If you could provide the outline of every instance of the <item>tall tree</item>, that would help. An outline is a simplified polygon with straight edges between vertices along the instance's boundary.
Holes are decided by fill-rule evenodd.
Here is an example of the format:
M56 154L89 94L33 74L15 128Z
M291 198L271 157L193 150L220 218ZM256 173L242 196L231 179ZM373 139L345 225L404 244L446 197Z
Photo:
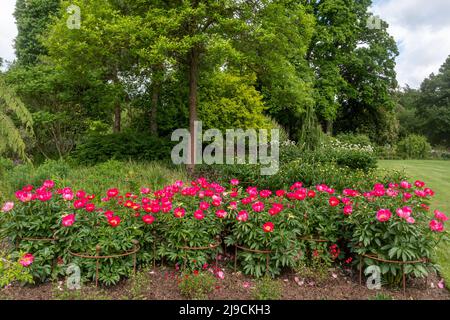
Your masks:
M308 1L310 10L316 15L317 26L308 57L315 70L316 78L316 93L315 97L317 110L322 121L326 122L327 132L346 131L356 131L368 134L375 140L383 141L395 139L396 124L393 109L395 105L391 94L397 86L395 70L395 58L399 53L394 39L387 32L388 24L380 20L375 24L371 24L371 15L368 10L371 4L371 0L326 0L324 1ZM336 121L334 130L332 125Z
M14 14L18 31L18 35L15 40L15 47L17 62L22 65L31 65L36 63L41 55L45 54L46 50L41 41L41 38L45 32L52 18L59 10L60 0L16 0L16 8Z
M425 134L433 144L450 147L450 56L449 56L439 70L438 74L432 74L422 82L420 89L420 96L417 102L417 108L416 117L420 124L421 132Z
M49 62L80 86L93 89L99 100L98 107L112 109L113 119L113 132L120 132L122 127L122 116L123 106L127 101L127 93L124 87L124 83L129 77L134 61L131 49L134 45L136 37L135 32L139 27L140 19L131 18L127 13L129 8L125 3L118 1L100 0L96 1L77 1L63 2L63 13L60 19L53 24L45 41L49 54ZM68 30L66 22L70 15L64 11L71 3L81 7L82 16L81 29Z

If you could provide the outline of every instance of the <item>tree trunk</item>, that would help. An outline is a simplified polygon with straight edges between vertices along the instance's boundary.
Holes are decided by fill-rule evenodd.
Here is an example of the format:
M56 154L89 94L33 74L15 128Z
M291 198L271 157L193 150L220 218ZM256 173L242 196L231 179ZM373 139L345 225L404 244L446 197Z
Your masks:
M157 113L158 104L159 100L159 95L160 89L159 84L155 84L153 87L152 100L152 104L150 112L150 133L155 136L159 135L158 134Z
M189 60L189 64L190 68L189 73L189 112L190 114L189 123L191 138L191 146L190 150L191 156L191 163L187 165L188 172L193 173L195 169L195 158L196 153L195 132L195 121L197 121L197 110L198 88L199 60L199 51L198 47L194 46L191 50Z
M114 121L113 132L116 133L122 132L121 131L121 106L119 101L117 101L115 106L114 113Z
M329 120L328 119L326 123L327 125L327 134L331 136L333 132L333 121Z

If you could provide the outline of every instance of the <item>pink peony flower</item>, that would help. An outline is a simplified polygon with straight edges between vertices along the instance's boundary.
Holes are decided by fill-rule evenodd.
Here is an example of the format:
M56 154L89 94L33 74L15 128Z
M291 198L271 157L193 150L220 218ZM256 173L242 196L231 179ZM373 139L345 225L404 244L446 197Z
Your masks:
M62 196L64 200L68 201L72 201L74 198L74 194L72 193L63 193L63 195Z
M155 221L155 217L151 215L146 215L142 216L142 219L144 223L150 225Z
M435 232L442 232L444 231L444 227L443 223L440 222L436 220L431 220L429 224L430 229Z
M73 225L75 221L75 214L71 214L64 216L62 219L62 225L65 227L69 227Z
M108 211L104 212L105 217L109 220L110 219L114 216L114 212L112 211Z
M218 278L222 280L225 278L225 274L222 270L218 270L216 273L217 278Z
M263 190L261 191L260 192L260 197L263 198L267 198L271 196L272 195L272 191L268 190Z
M238 185L240 184L238 183L240 183L238 179L231 179L230 184L235 186Z
M3 206L1 210L3 212L7 212L11 211L14 207L14 202L6 202Z
M261 212L263 211L265 207L264 203L258 201L258 202L253 203L252 205L252 209L256 212Z
M344 189L343 192L344 195L347 196L352 197L356 197L359 193L358 191L350 189Z
M200 202L199 207L201 210L207 210L210 206L211 205L207 202Z
M391 218L392 214L390 210L386 209L380 209L377 213L377 220L381 222L385 222L389 220Z
M233 201L231 202L230 203L229 208L232 210L237 210L237 202Z
M279 197L283 197L285 195L286 191L284 190L277 190L276 192L276 196Z
M183 208L178 208L174 209L174 216L177 218L183 218L185 215L185 209Z
M54 187L55 185L54 181L52 180L46 180L45 182L44 180L43 186L46 188L50 189Z
M400 208L396 210L397 215L401 218L406 219L411 216L412 211L411 207L405 206L407 207Z
M402 181L400 184L400 187L404 189L409 189L411 188L411 184L410 183L406 181Z
M256 196L258 195L258 191L257 187L248 187L246 190L247 193L251 196Z
M423 188L425 185L426 184L422 181L416 180L418 181L415 181L414 185L419 188Z
M140 194L146 195L150 193L151 192L150 188L141 188L140 192L142 193Z
M351 205L345 205L343 209L344 215L348 216L352 214L353 210L353 206Z
M203 211L201 210L196 210L194 213L194 218L198 220L203 220L205 216Z
M227 213L225 210L218 210L216 211L216 215L218 218L222 218L221 219L226 217Z
M30 266L33 262L34 260L34 256L32 254L28 253L27 253L20 258L19 262L22 266L26 267Z
M415 219L412 217L407 217L406 220L409 224L414 224L415 223Z
M413 195L407 192L406 192L404 193L403 194L403 201L405 201L405 202L409 200L409 198L410 200L412 196Z
M268 222L263 225L263 231L266 233L270 233L274 231L274 224L272 222Z
M436 219L441 221L444 222L448 220L448 217L443 213L438 210L435 210L434 213Z
M330 206L335 207L339 205L340 201L339 199L335 197L331 197L329 200L329 202Z
M237 220L243 222L247 221L249 217L248 212L244 210L243 210L239 212L237 216Z

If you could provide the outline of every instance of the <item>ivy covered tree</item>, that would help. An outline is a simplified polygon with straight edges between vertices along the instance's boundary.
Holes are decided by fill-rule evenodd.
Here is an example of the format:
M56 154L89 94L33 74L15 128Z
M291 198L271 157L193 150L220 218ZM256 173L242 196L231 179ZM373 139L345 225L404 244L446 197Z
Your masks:
M17 63L23 65L32 65L38 63L39 56L47 54L45 47L42 43L41 38L45 33L52 18L59 10L60 0L16 0L16 6L14 14L18 31L18 35L15 40L15 52L16 50Z

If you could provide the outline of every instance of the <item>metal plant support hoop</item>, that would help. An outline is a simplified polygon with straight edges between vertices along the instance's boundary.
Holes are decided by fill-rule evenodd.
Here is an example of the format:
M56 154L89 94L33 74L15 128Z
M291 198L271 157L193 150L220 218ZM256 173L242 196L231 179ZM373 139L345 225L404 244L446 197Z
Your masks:
M402 275L403 294L406 295L406 275L404 271L404 266L410 264L426 263L430 260L426 258L418 259L420 260L404 261L403 261L383 259L373 255L367 254L359 254L360 258L359 269L359 282L361 286L362 284L362 275L363 261L365 258L369 259L390 264L394 264L401 265Z
M252 249L245 247L237 245L235 245L234 266L234 270L236 273L237 269L237 257L238 249L240 249L244 251L249 252L261 254L265 254L266 256L266 272L270 271L269 270L270 254L271 254L275 251L269 250L262 250ZM310 238L304 237L306 238L299 238L299 240L305 241L318 242L325 243L323 242L328 242L330 240L318 239ZM292 249L293 248L289 249L292 250Z
M111 259L124 257L133 255L133 273L136 274L137 261L137 257L136 255L137 253L140 249L139 243L137 240L133 240L135 241L132 241L134 248L121 254L111 255L105 255L107 256L100 255L101 249L101 248L98 244L96 247L96 255L89 255L81 253L76 253L69 251L69 253L73 256L78 257L84 259L95 259L96 261L96 287L98 287L99 274L100 260L103 259Z
M222 244L222 241L219 237L216 242L209 245L210 246L196 247L182 246L178 247L178 249L186 251L202 251L213 250L217 248ZM218 266L218 257L216 254L215 259L215 263L216 269ZM183 269L185 269L186 265L186 261L187 259L188 258L184 257L183 265Z
M270 254L274 252L271 250L262 250L252 249L245 247L237 245L235 245L235 249L234 266L234 270L236 273L237 269L237 257L238 249L240 249L244 251L249 252L261 254L265 254L266 256L266 273L270 272L269 271L269 268Z
M299 238L299 240L314 242L323 243L329 242L329 240L321 239L317 239L305 237L301 237L303 238Z
M21 241L41 242L53 242L58 241L58 238L54 237L55 238L17 238L16 241L16 248L17 250L19 246Z

